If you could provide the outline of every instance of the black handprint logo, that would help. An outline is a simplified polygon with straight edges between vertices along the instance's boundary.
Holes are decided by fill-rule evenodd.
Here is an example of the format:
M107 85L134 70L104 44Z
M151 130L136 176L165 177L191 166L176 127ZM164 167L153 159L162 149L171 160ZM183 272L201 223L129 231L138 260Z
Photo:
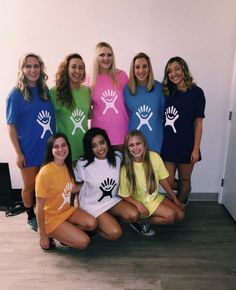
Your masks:
M107 178L107 179L102 182L100 187L99 187L102 192L102 195L98 200L99 203L104 197L109 196L110 196L111 199L112 197L112 191L116 185L116 183L114 179Z

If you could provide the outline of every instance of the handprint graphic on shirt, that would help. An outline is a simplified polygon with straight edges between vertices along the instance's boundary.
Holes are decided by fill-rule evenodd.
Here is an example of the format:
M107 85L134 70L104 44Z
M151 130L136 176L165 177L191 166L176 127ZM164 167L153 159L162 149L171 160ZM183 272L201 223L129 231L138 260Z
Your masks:
M115 102L118 97L117 93L115 93L117 92L109 89L105 91L104 91L101 97L102 100L105 104L105 109L104 109L102 114L104 115L107 111L109 109L113 109L117 115L118 113L118 111L115 106Z
M37 117L37 122L41 127L42 125L43 131L40 137L42 139L43 139L46 132L49 131L52 135L53 133L50 126L51 117L50 113L46 110L42 110L41 113L40 111Z
M72 189L73 185L71 182L68 182L64 188L64 191L61 193L62 197L64 200L62 204L58 209L59 211L66 203L70 204L71 194Z
M144 105L139 107L138 109L138 113L137 111L136 114L138 117L140 122L137 128L139 130L143 125L147 125L150 131L152 131L152 128L149 123L150 118L153 116L153 112L151 112L151 108L148 106L144 104Z
M83 111L77 109L73 111L70 117L70 118L72 121L74 125L74 126L73 130L71 134L74 135L76 130L77 130L79 127L84 134L85 132L85 131L82 125L82 123L85 117L85 115Z
M107 179L102 182L100 187L98 188L102 191L102 195L98 200L99 203L104 197L109 196L110 196L111 199L112 197L112 191L116 185L116 183L114 179L107 178Z
M169 107L168 106L165 112L166 119L165 126L165 127L167 126L171 126L175 134L177 132L175 127L174 124L175 122L179 117L177 109L173 106Z

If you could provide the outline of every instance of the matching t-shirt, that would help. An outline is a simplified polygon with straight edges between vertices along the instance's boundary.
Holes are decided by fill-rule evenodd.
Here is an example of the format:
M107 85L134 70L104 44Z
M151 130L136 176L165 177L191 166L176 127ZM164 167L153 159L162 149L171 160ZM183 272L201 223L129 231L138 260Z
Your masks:
M112 145L119 145L124 143L125 135L126 137L128 126L128 116L124 101L123 91L124 87L128 80L128 78L125 72L117 69L116 76L117 84L114 84L110 75L104 74L99 74L97 77L96 83L92 91L91 98L92 107L91 120L91 127L98 127L106 130Z
M6 119L8 124L14 124L16 128L19 144L26 161L26 167L39 167L42 163L44 157L46 146L47 139L55 132L55 120L54 111L51 102L48 100L42 100L39 95L37 86L30 88L32 94L32 98L30 101L26 101L18 88L14 88L9 94L6 101Z
M39 172L36 178L36 184L35 189L36 193L36 197L43 198L45 199L44 212L45 210L45 225L46 233L48 234L53 231L62 223L70 217L77 208L70 205L71 197L71 192L73 184L73 181L69 175L66 165L60 166L53 162L50 163L42 167Z
M163 117L165 106L165 98L162 93L162 85L157 81L155 81L152 91L147 91L146 87L142 86L137 86L136 93L135 95L132 95L129 90L128 85L125 86L124 95L125 100L125 104L128 110L129 114L129 120L128 131L136 129L142 131L145 136L149 146L149 150L160 153L163 139Z
M95 158L93 162L85 168L87 161L82 159L78 161L76 166L74 170L76 181L80 182L84 182L79 194L79 204L81 208L89 213L95 217L97 217L117 204L122 199L118 196L119 176L120 166L121 162L121 158L120 153L116 152L116 165L117 166L113 167L108 163L107 159L102 160Z
M65 134L70 144L72 153L72 160L77 161L83 154L83 139L84 135L88 129L88 117L90 110L90 96L88 88L82 85L77 89L73 89L72 94L75 104L75 109L71 110L67 107L60 104L57 97L56 87L51 88L50 91L51 98L55 112L56 118L56 131L60 132Z
M139 162L134 162L134 171L135 175L137 192L130 192L129 183L127 179L126 170L124 166L121 169L120 178L120 182L119 195L122 197L128 197L130 196L144 205L149 211L149 217L153 214L164 198L164 195L159 193L159 180L162 180L168 177L169 175L160 156L155 152L150 151L149 154L155 177L157 185L157 189L151 194L147 191L145 173L144 167L142 162L138 163Z

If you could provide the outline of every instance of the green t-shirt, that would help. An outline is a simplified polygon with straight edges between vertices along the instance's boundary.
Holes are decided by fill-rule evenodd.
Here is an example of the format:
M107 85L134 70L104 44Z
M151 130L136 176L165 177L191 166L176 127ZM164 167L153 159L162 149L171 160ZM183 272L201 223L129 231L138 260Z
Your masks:
M146 181L144 168L142 163L134 162L134 171L136 179L137 193L131 193L129 189L129 184L127 180L125 167L123 166L121 169L120 178L120 182L119 195L122 197L128 197L130 196L141 203L149 210L149 214L152 215L158 206L164 199L164 195L159 193L159 180L162 180L168 177L169 175L160 156L156 152L149 152L151 162L156 180L157 186L157 190L150 195L146 187Z
M90 94L88 88L82 85L81 84L80 88L72 90L72 93L76 106L74 110L72 111L59 103L57 98L56 87L51 88L50 91L51 100L55 111L56 121L56 131L60 132L65 134L70 144L72 152L72 160L75 161L79 159L83 154L83 138L85 133L88 129L88 117L90 110L91 101L90 100Z

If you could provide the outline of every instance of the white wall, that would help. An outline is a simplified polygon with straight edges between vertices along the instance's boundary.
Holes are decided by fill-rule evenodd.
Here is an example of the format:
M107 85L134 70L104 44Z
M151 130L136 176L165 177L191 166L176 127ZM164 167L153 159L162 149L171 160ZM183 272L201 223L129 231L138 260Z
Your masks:
M16 79L18 59L26 52L32 51L41 55L46 64L49 77L49 86L53 85L54 75L58 65L65 55L72 52L78 52L83 56L89 72L95 44L100 41L107 41L113 46L118 66L128 72L131 59L136 52L143 51L150 55L156 78L161 81L165 64L170 57L178 55L186 59L199 86L204 89L207 100L206 115L202 145L203 161L196 165L193 176L193 192L219 192L226 147L228 109L230 97L233 61L236 39L236 0L174 0L170 1L156 0L88 0L84 1L74 0L49 0L45 1L19 0L0 0L0 63L1 67L0 72L0 162L9 162L13 187L17 188L21 187L21 181L19 173L15 165L15 155L7 135L5 120L5 98Z

